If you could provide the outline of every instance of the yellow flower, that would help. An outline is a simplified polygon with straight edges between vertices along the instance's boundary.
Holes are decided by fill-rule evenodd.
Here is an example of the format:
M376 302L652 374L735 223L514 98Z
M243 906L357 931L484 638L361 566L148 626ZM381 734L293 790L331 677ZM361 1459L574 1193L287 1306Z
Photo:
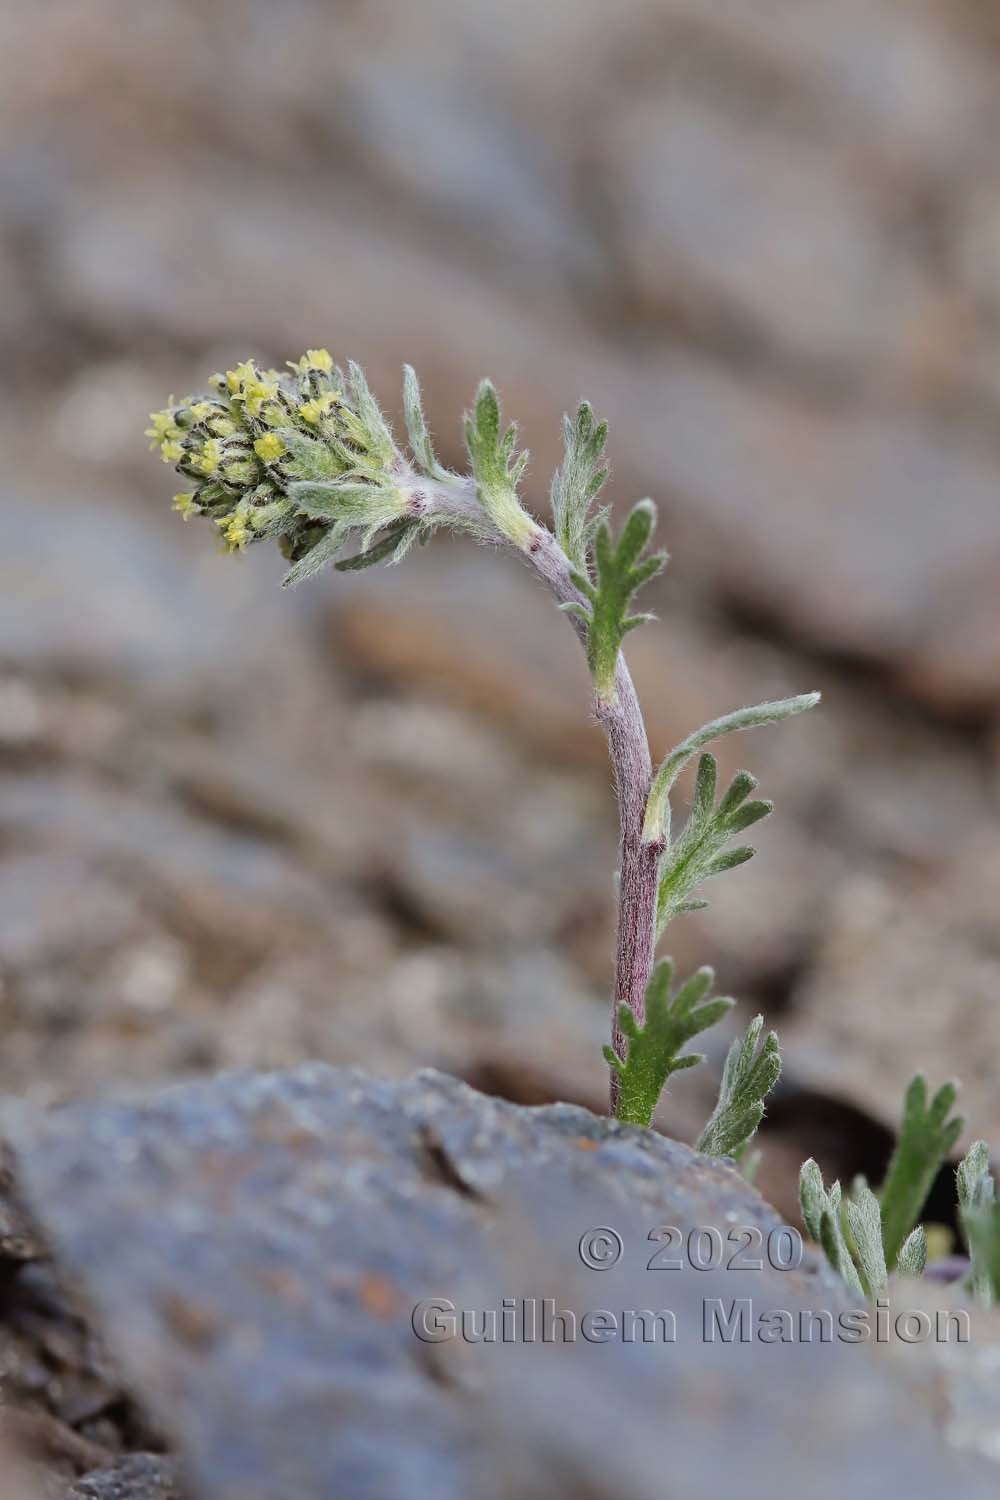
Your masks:
M252 360L247 360L237 365L234 369L226 371L226 381L229 392L237 397L241 396L246 385L256 379L257 375L256 366Z
M206 440L200 452L192 455L190 461L192 466L208 477L217 471L221 456L220 445L216 439L211 438Z
M189 409L191 417L194 422L201 422L207 419L213 410L213 404L207 401L200 401L192 404Z
M259 416L263 403L274 399L278 393L279 372L272 370L259 371L252 360L247 360L226 373L226 379L229 391L236 400L243 402L246 410L251 416Z
M150 413L151 426L143 433L151 439L151 448L162 445L167 442L180 436L180 430L175 423L173 410L168 408L161 411Z
M232 523L226 533L226 541L230 548L237 551L243 550L252 538L251 533L243 521Z
M253 538L244 517L237 511L219 520L215 524L221 529L225 547L228 552L242 551Z
M285 445L282 439L275 433L268 433L254 441L254 449L260 459L266 463L272 462L279 458L285 451Z
M332 370L333 364L332 356L326 348L309 349L298 362L297 369L302 373L307 373L312 370L320 371L328 373ZM292 368L297 367L293 363Z
M340 398L340 392L327 392L323 396L306 401L299 408L299 415L307 422L312 425L318 425L323 416L327 415Z
M222 533L228 552L242 552L248 541L253 541L253 535L244 518L234 510L225 520L220 520L219 524L222 528Z
M278 381L276 376L272 376L270 371L258 378L247 383L243 397L246 411L255 416L259 416L264 403L272 400L278 393Z
M171 439L162 441L160 446L161 458L164 463L177 463L181 460L183 453L180 443L175 440Z
M200 507L197 505L194 492L183 492L174 495L172 509L180 514L185 522L193 515L200 513Z

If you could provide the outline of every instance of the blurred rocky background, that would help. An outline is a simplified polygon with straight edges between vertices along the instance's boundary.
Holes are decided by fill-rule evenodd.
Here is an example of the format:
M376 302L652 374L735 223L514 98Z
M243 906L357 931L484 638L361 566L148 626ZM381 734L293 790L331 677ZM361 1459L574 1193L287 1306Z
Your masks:
M315 1058L395 1076L431 1063L517 1101L602 1103L613 917L614 801L577 642L526 573L483 551L441 540L397 571L331 577L289 597L270 549L228 562L169 511L173 475L145 451L147 412L248 353L278 363L317 343L361 361L394 416L403 360L417 365L444 458L460 464L460 414L481 374L492 375L533 453L528 499L544 515L563 411L585 394L612 422L613 499L654 495L673 562L654 599L661 623L629 642L657 750L732 705L819 686L823 711L722 748L726 770L747 762L779 804L752 866L719 882L708 912L679 919L669 943L680 965L714 962L721 986L779 1027L788 1061L766 1136L762 1184L783 1213L794 1213L794 1168L808 1151L836 1172L880 1171L904 1083L916 1068L960 1076L975 1130L1000 1145L1000 823L1000 5L993 0L651 0L393 4L386 0L203 0L152 5L46 0L7 8L0 38L0 331L3 341L0 641L0 1088L42 1104L143 1080ZM684 1138L702 1122L717 1075L680 1080L660 1123Z

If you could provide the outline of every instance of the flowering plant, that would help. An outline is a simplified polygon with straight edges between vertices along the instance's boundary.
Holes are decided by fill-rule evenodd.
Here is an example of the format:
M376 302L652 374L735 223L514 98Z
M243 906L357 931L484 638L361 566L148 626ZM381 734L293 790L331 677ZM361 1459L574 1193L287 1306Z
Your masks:
M710 753L700 755L693 808L679 837L672 838L670 793L681 770L700 750L722 735L796 715L819 700L816 693L736 711L694 732L654 770L639 702L620 647L628 633L653 617L630 611L635 593L666 566L666 554L648 550L657 515L650 499L634 505L615 539L606 508L594 508L607 476L604 458L607 430L585 402L565 425L565 458L552 483L553 530L529 516L518 494L528 455L517 451L517 427L503 427L496 391L484 381L464 425L471 473L459 476L439 464L427 429L416 374L407 366L403 394L410 451L399 449L358 365L339 370L326 349L312 349L282 374L247 361L209 380L210 393L176 402L152 416L148 433L163 459L194 483L173 501L183 516L204 515L217 526L228 551L273 538L291 565L285 584L296 584L331 563L340 570L400 560L411 547L445 526L517 552L542 576L584 643L593 680L595 712L607 731L621 821L618 940L609 1060L612 1109L622 1119L648 1125L669 1075L701 1060L681 1048L731 1007L731 999L705 999L714 976L704 968L670 999L670 966L653 967L655 944L672 917L707 904L696 893L704 881L751 858L750 846L727 847L731 839L771 813L771 803L751 797L756 780L742 771L717 801L716 764ZM729 1127L706 1136L729 1151L741 1149L755 1130L781 1064L773 1033L757 1048L758 1023L744 1068L750 1092L729 1105ZM351 537L358 540L354 555L341 556Z
M408 446L400 448L357 364L340 370L326 349L310 349L282 373L248 361L210 379L208 393L174 402L152 416L148 437L188 483L173 502L185 519L198 514L213 522L229 552L273 539L290 565L284 583L297 584L329 565L340 571L397 562L440 529L462 532L515 553L540 576L572 624L586 653L593 683L593 711L607 733L620 821L617 933L608 1061L612 1113L625 1122L648 1127L669 1077L704 1060L686 1044L732 1009L732 999L711 996L714 974L706 966L674 988L671 960L654 958L657 944L675 917L704 906L703 883L750 860L753 847L731 841L771 814L772 803L755 797L756 778L741 770L721 793L711 743L731 733L772 724L814 707L817 692L734 710L692 732L654 768L640 705L621 647L627 635L653 618L632 608L635 595L666 566L666 553L649 550L657 518L653 501L639 500L614 535L608 509L597 504L608 474L604 458L608 430L585 401L564 423L564 459L551 485L552 528L529 515L519 495L528 455L518 449L516 425L504 427L496 389L484 380L464 421L469 473L455 474L438 461L425 420L417 376L406 366L403 397ZM925 1081L918 1077L909 1090L899 1144L879 1199L860 1181L845 1198L836 1183L828 1192L814 1162L802 1167L804 1221L848 1283L874 1295L889 1268L921 1269L927 1242L916 1224L935 1174L954 1144L963 1122L948 1118L955 1090L947 1084L927 1106ZM779 1044L758 1015L729 1050L716 1109L696 1144L704 1152L743 1158L780 1072ZM974 1283L983 1295L1000 1289L1000 1219L981 1142L959 1170L962 1213L977 1260ZM693 802L680 832L673 827L672 794L681 771L697 757Z

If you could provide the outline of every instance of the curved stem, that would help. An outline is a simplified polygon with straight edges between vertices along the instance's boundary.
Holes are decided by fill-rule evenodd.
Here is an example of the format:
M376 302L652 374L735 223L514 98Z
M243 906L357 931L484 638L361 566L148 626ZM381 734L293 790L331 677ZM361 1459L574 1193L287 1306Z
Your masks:
M596 698L593 711L606 732L618 806L620 827L618 913L611 1029L613 1050L624 1059L626 1046L617 1019L620 1004L628 1004L639 1026L644 1023L646 990L652 968L655 937L658 873L663 841L643 841L643 826L652 777L651 753L639 700L623 654L618 655L614 693L607 700ZM587 603L571 579L572 566L556 539L546 527L537 524L526 549L512 548L542 577L559 604ZM458 518L475 513L477 529L482 533L482 513L471 478L442 484L428 483L430 508L442 510ZM571 611L569 618L584 647L587 643L587 622ZM610 1068L611 1112L616 1110L619 1075ZM506 541L497 533L496 542Z

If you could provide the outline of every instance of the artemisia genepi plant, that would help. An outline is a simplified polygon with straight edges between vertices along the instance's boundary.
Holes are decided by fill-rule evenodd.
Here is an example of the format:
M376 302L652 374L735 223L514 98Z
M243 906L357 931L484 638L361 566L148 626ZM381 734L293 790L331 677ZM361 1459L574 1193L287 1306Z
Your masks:
M273 539L291 565L284 583L298 584L330 564L341 571L401 560L411 548L445 527L513 552L537 572L571 622L586 652L594 687L593 709L607 736L620 816L617 932L610 1063L611 1108L620 1119L648 1126L668 1076L701 1060L684 1046L733 1006L728 998L709 998L714 975L705 967L674 990L669 959L654 963L656 945L673 917L704 905L703 882L750 859L753 849L732 841L771 812L771 803L754 797L755 779L741 771L719 797L715 759L704 748L723 735L788 718L816 704L816 693L734 711L689 735L654 769L639 701L621 648L626 635L652 617L631 611L635 595L666 566L666 554L649 549L657 518L652 501L640 500L614 536L606 509L596 506L607 476L604 458L607 430L585 402L565 424L565 455L551 486L552 528L527 513L518 494L529 455L518 451L516 427L503 428L496 390L484 380L464 424L470 472L452 473L438 462L425 421L416 374L407 367L403 389L408 448L399 447L358 365L339 369L326 349L311 349L283 373L247 362L209 379L207 393L174 402L152 417L148 436L187 482L173 503L183 517L205 516L230 552ZM719 1109L703 1135L703 1147L720 1152L739 1150L754 1132L781 1064L774 1035L762 1038L759 1018L734 1053ZM693 807L679 834L671 824L671 796L678 774L700 752Z
M622 649L627 634L653 618L632 608L636 594L667 565L664 551L650 551L657 511L648 498L634 505L614 534L607 508L597 504L605 483L607 427L584 401L564 424L564 459L551 484L552 526L541 524L523 507L519 491L529 455L518 450L516 426L503 426L496 390L484 380L464 421L469 472L456 474L439 463L427 428L416 374L407 366L403 382L407 447L399 446L358 365L339 368L326 349L312 349L282 372L246 362L209 378L207 393L174 402L152 416L148 437L185 481L173 504L183 517L204 516L230 553L273 539L290 565L283 582L296 585L330 565L343 572L398 561L440 529L463 533L512 552L538 574L580 638L593 681L593 711L606 732L620 818L617 932L609 1046L611 1112L623 1121L647 1127L670 1075L702 1061L686 1044L730 1011L732 999L712 996L713 973L707 966L676 984L669 958L656 959L656 949L673 918L704 906L703 883L748 861L755 851L737 839L773 811L746 770L720 790L715 759L707 747L725 735L790 719L819 702L815 692L728 712L687 736L654 767L641 709ZM900 1142L879 1201L862 1182L842 1199L838 1183L827 1193L814 1162L803 1167L802 1200L806 1224L846 1280L871 1294L895 1265L918 1270L927 1247L916 1221L936 1171L954 1144L962 1122L946 1119L955 1093L949 1084L927 1107L925 1083L911 1085ZM729 1050L716 1109L696 1144L701 1151L743 1157L780 1071L778 1040L757 1016ZM984 1149L979 1142L962 1167L962 1212L977 1253L976 1285L982 1293L1000 1288L1000 1241ZM679 773L697 756L692 806L679 831L672 823L672 796Z

